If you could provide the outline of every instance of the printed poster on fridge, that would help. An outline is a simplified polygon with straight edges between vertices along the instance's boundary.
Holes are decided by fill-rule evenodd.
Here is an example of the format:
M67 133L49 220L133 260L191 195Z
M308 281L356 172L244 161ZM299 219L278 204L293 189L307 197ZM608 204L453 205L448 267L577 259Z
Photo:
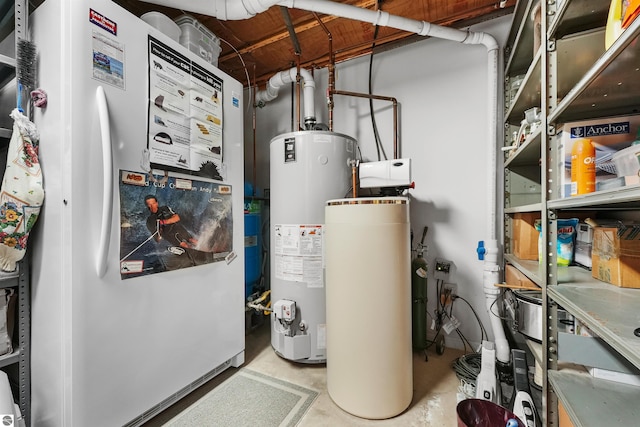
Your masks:
M149 99L148 144L151 167L190 174L223 181L221 170L223 151L222 131L223 127L222 101L223 93L223 81L211 71L190 60L185 56L149 35Z

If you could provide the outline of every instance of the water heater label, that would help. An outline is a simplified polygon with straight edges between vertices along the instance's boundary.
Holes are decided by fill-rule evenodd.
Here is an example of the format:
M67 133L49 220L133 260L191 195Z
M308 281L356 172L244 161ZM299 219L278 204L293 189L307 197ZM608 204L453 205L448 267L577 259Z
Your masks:
M284 141L284 162L286 163L291 162L295 162L296 160L295 142L295 138L286 138Z
M274 226L275 254L275 274L278 279L300 282L306 282L308 287L323 287L323 225L293 224L278 224Z

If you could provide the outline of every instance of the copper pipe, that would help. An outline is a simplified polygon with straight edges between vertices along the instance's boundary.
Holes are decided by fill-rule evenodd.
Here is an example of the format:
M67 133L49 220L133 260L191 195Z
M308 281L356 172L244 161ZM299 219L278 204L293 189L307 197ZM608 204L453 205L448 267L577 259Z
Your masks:
M296 67L297 67L296 82L296 98L297 102L296 109L296 131L301 130L301 119L300 121L301 113L301 77L300 73L301 65L301 59L300 55L296 55L297 62Z
M257 184L256 185L257 175L256 154L257 130L256 132L257 124L257 116L256 112L257 108L256 101L256 95L258 87L255 83L256 79L256 64L254 64L253 69L254 79L254 83L255 87L252 95L253 97L253 115L252 119L253 135L253 163L252 178L253 192L252 196L255 197Z
M352 192L353 198L357 198L358 193L357 190L357 164L354 160L352 163Z
M333 131L333 110L334 106L333 99L333 95L335 88L335 55L333 50L332 35L326 26L319 17L316 12L312 12L319 24L326 33L328 37L329 45L329 53L328 76L327 102L328 108L328 123L329 131Z
M334 90L333 93L335 95L340 95L356 97L372 99L381 100L392 102L393 110L393 147L394 159L399 159L398 146L398 115L397 102L396 98L362 93L349 92L347 91Z

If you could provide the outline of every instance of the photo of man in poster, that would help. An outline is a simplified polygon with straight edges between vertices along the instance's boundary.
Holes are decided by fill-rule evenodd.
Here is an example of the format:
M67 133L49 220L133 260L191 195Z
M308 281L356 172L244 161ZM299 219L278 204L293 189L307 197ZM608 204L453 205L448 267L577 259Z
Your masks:
M120 186L121 224L120 270L122 279L180 269L224 260L233 250L233 227L231 187L213 182L200 181L168 177L164 182L159 179L154 181L146 179L146 174L123 171Z
M167 206L159 206L157 198L153 195L149 195L145 197L145 204L150 212L146 222L147 227L154 237L157 242L164 238L173 245L185 248L195 248L197 241L191 234L181 223L180 216Z

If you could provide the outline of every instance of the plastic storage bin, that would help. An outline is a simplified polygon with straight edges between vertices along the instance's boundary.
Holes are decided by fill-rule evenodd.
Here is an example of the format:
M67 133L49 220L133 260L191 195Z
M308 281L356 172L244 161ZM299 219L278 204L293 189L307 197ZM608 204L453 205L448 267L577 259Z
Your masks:
M152 11L144 14L140 17L145 22L177 42L180 42L181 31L180 27L172 20L167 16L159 12Z
M201 23L194 18L188 15L182 15L174 20L181 30L181 34L179 38L179 43L201 57L208 62L218 67L218 58L221 51L220 42L219 38L215 36L212 32Z
M640 175L640 144L636 144L619 151L614 154L612 158L616 168L617 175L621 177L624 176L636 176Z

